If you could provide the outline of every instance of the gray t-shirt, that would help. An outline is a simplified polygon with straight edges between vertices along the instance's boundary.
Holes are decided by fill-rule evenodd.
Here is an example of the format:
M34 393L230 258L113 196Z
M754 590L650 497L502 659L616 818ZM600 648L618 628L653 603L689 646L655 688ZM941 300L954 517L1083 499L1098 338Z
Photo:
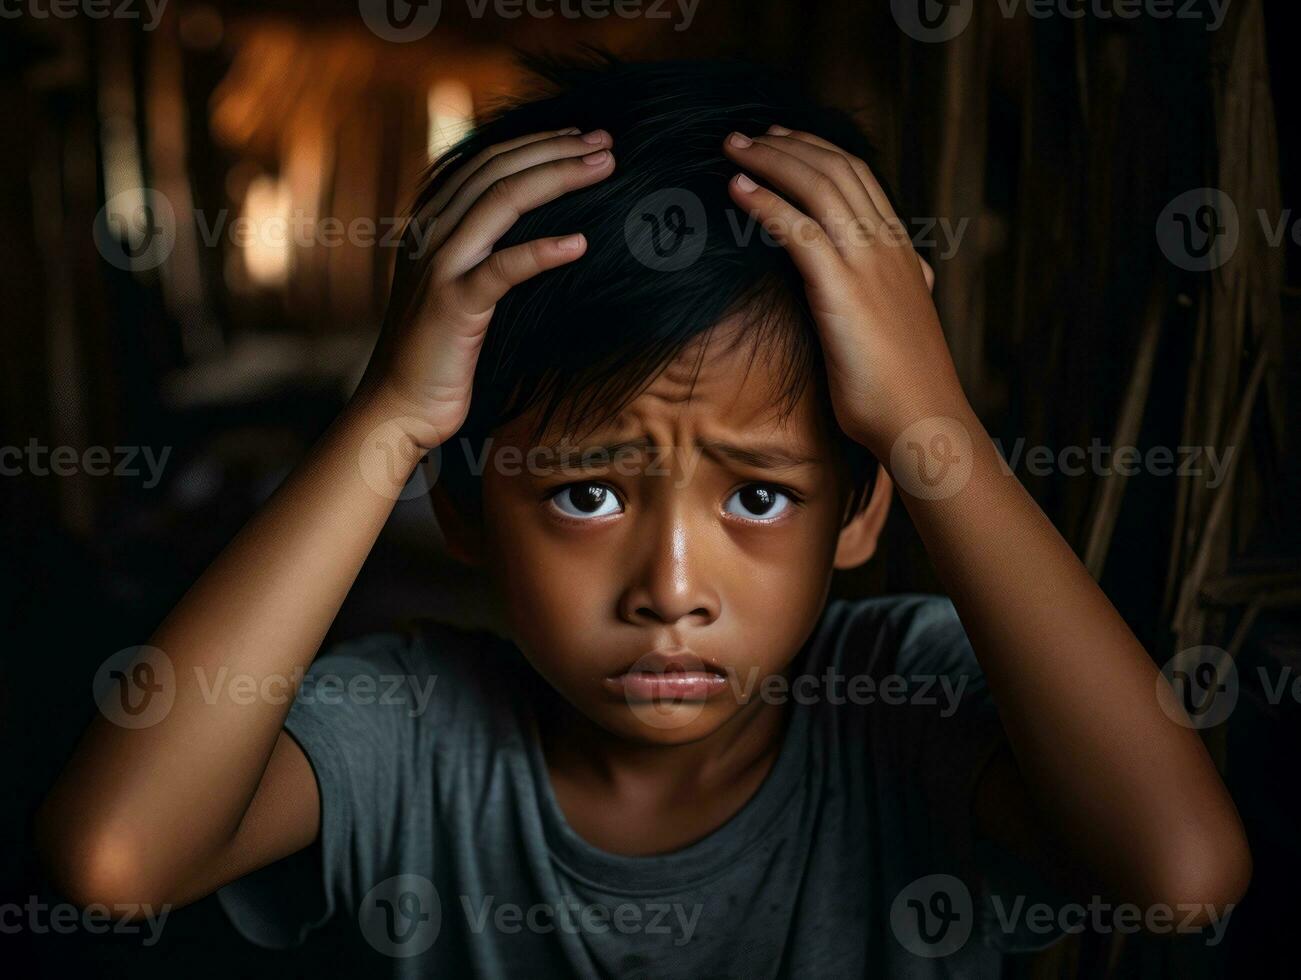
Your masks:
M972 794L977 775L1003 734L960 620L946 598L901 596L854 601L832 600L791 667L790 684L761 694L792 703L779 757L753 797L722 827L682 850L649 858L614 855L586 843L568 824L552 792L532 707L540 680L513 645L490 634L423 622L405 634L374 635L332 649L315 661L284 723L314 768L322 799L320 842L219 890L220 901L239 931L252 942L277 949L295 946L334 915L343 915L395 977L613 977L696 978L831 977L998 977L1004 953L1047 946L1057 932L1031 932L993 911L1056 897L1027 869L973 833Z

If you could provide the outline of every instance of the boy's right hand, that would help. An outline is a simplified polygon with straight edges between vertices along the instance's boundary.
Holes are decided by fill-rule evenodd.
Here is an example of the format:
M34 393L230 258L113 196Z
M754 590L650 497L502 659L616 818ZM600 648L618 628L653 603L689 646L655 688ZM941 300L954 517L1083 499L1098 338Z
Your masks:
M392 310L367 370L362 389L400 417L400 425L419 449L432 450L459 429L467 414L478 355L497 302L510 288L542 272L582 257L588 244L582 233L534 240L494 252L492 248L523 214L572 190L593 184L613 173L612 138L601 129L583 135L576 128L529 135L486 148L452 173L417 220L428 223L421 231L427 255L422 278L403 310Z

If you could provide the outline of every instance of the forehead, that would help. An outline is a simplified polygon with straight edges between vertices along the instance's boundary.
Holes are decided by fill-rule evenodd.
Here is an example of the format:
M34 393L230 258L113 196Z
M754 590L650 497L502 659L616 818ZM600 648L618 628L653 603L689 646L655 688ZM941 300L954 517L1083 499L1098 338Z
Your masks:
M827 433L817 397L817 386L808 378L794 404L788 395L788 356L782 345L759 345L756 334L738 314L724 319L688 344L623 409L616 419L578 436L592 437L604 434L647 432L684 444L695 438L758 436L811 450L824 446ZM542 441L554 444L573 442L575 434L553 425Z

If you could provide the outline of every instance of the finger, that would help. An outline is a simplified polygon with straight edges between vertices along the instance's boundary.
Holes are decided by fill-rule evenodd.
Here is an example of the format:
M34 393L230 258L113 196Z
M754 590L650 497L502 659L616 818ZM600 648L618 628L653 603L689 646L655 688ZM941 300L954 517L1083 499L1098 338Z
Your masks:
M576 127L570 127L562 130L541 132L529 134L484 148L468 161L457 167L427 204L425 209L431 218L439 214L446 206L452 197L471 176L492 159L501 154L531 143L542 141L565 135L576 135L581 131Z
M839 253L821 225L777 194L758 185L746 174L738 174L728 182L728 190L733 200L756 219L768 234L780 243L790 256L806 285L819 290L829 290L834 287L833 274L843 266Z
M544 271L572 262L584 254L588 245L582 233L534 240L494 252L467 273L462 281L461 291L463 307L468 314L481 314L490 311L508 290Z
M751 173L758 175L770 183L783 195L798 205L802 212L818 221L838 248L844 245L849 235L861 229L863 222L859 219L833 179L792 154L768 144L754 141L741 134L733 133L724 142L724 150L727 156Z
M442 275L448 277L460 275L486 258L497 242L518 220L521 215L568 192L597 182L613 172L614 160L610 150L597 150L586 156L549 161L495 181L475 202L440 250L437 261Z
M500 179L551 160L584 155L610 146L612 140L604 130L598 130L583 135L567 134L526 143L495 155L465 179L437 217L438 227L435 233L435 245L450 235L456 224L487 188Z
M437 249L453 233L458 223L486 190L499 180L552 160L580 157L609 146L612 141L606 131L598 130L581 136L567 135L531 142L496 155L466 179L441 212L437 213L430 237L430 246Z
M757 142L765 143L799 158L812 167L834 180L841 193L857 215L866 219L870 227L874 227L881 222L882 217L846 154L813 143L778 135L768 135L755 138Z
M786 137L834 151L846 157L883 218L893 218L897 220L897 216L882 186L866 163L858 157L848 153L826 140L813 134L801 131L793 131L779 125L769 127L769 133Z

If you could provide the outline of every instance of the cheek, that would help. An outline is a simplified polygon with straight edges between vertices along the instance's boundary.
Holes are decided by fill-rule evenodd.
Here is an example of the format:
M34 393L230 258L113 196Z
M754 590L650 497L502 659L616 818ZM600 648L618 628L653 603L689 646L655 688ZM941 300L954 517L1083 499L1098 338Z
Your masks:
M794 533L776 535L741 548L726 566L728 579L724 601L737 628L757 650L765 651L759 658L775 669L782 665L777 662L795 652L814 626L829 590L831 562L835 547L835 534L811 521Z
M505 494L497 495L485 487L485 511L488 515L487 558L515 640L531 658L560 659L573 656L570 644L586 636L594 636L597 623L608 624L614 571L608 567L603 552L557 534L542 515L540 503Z

